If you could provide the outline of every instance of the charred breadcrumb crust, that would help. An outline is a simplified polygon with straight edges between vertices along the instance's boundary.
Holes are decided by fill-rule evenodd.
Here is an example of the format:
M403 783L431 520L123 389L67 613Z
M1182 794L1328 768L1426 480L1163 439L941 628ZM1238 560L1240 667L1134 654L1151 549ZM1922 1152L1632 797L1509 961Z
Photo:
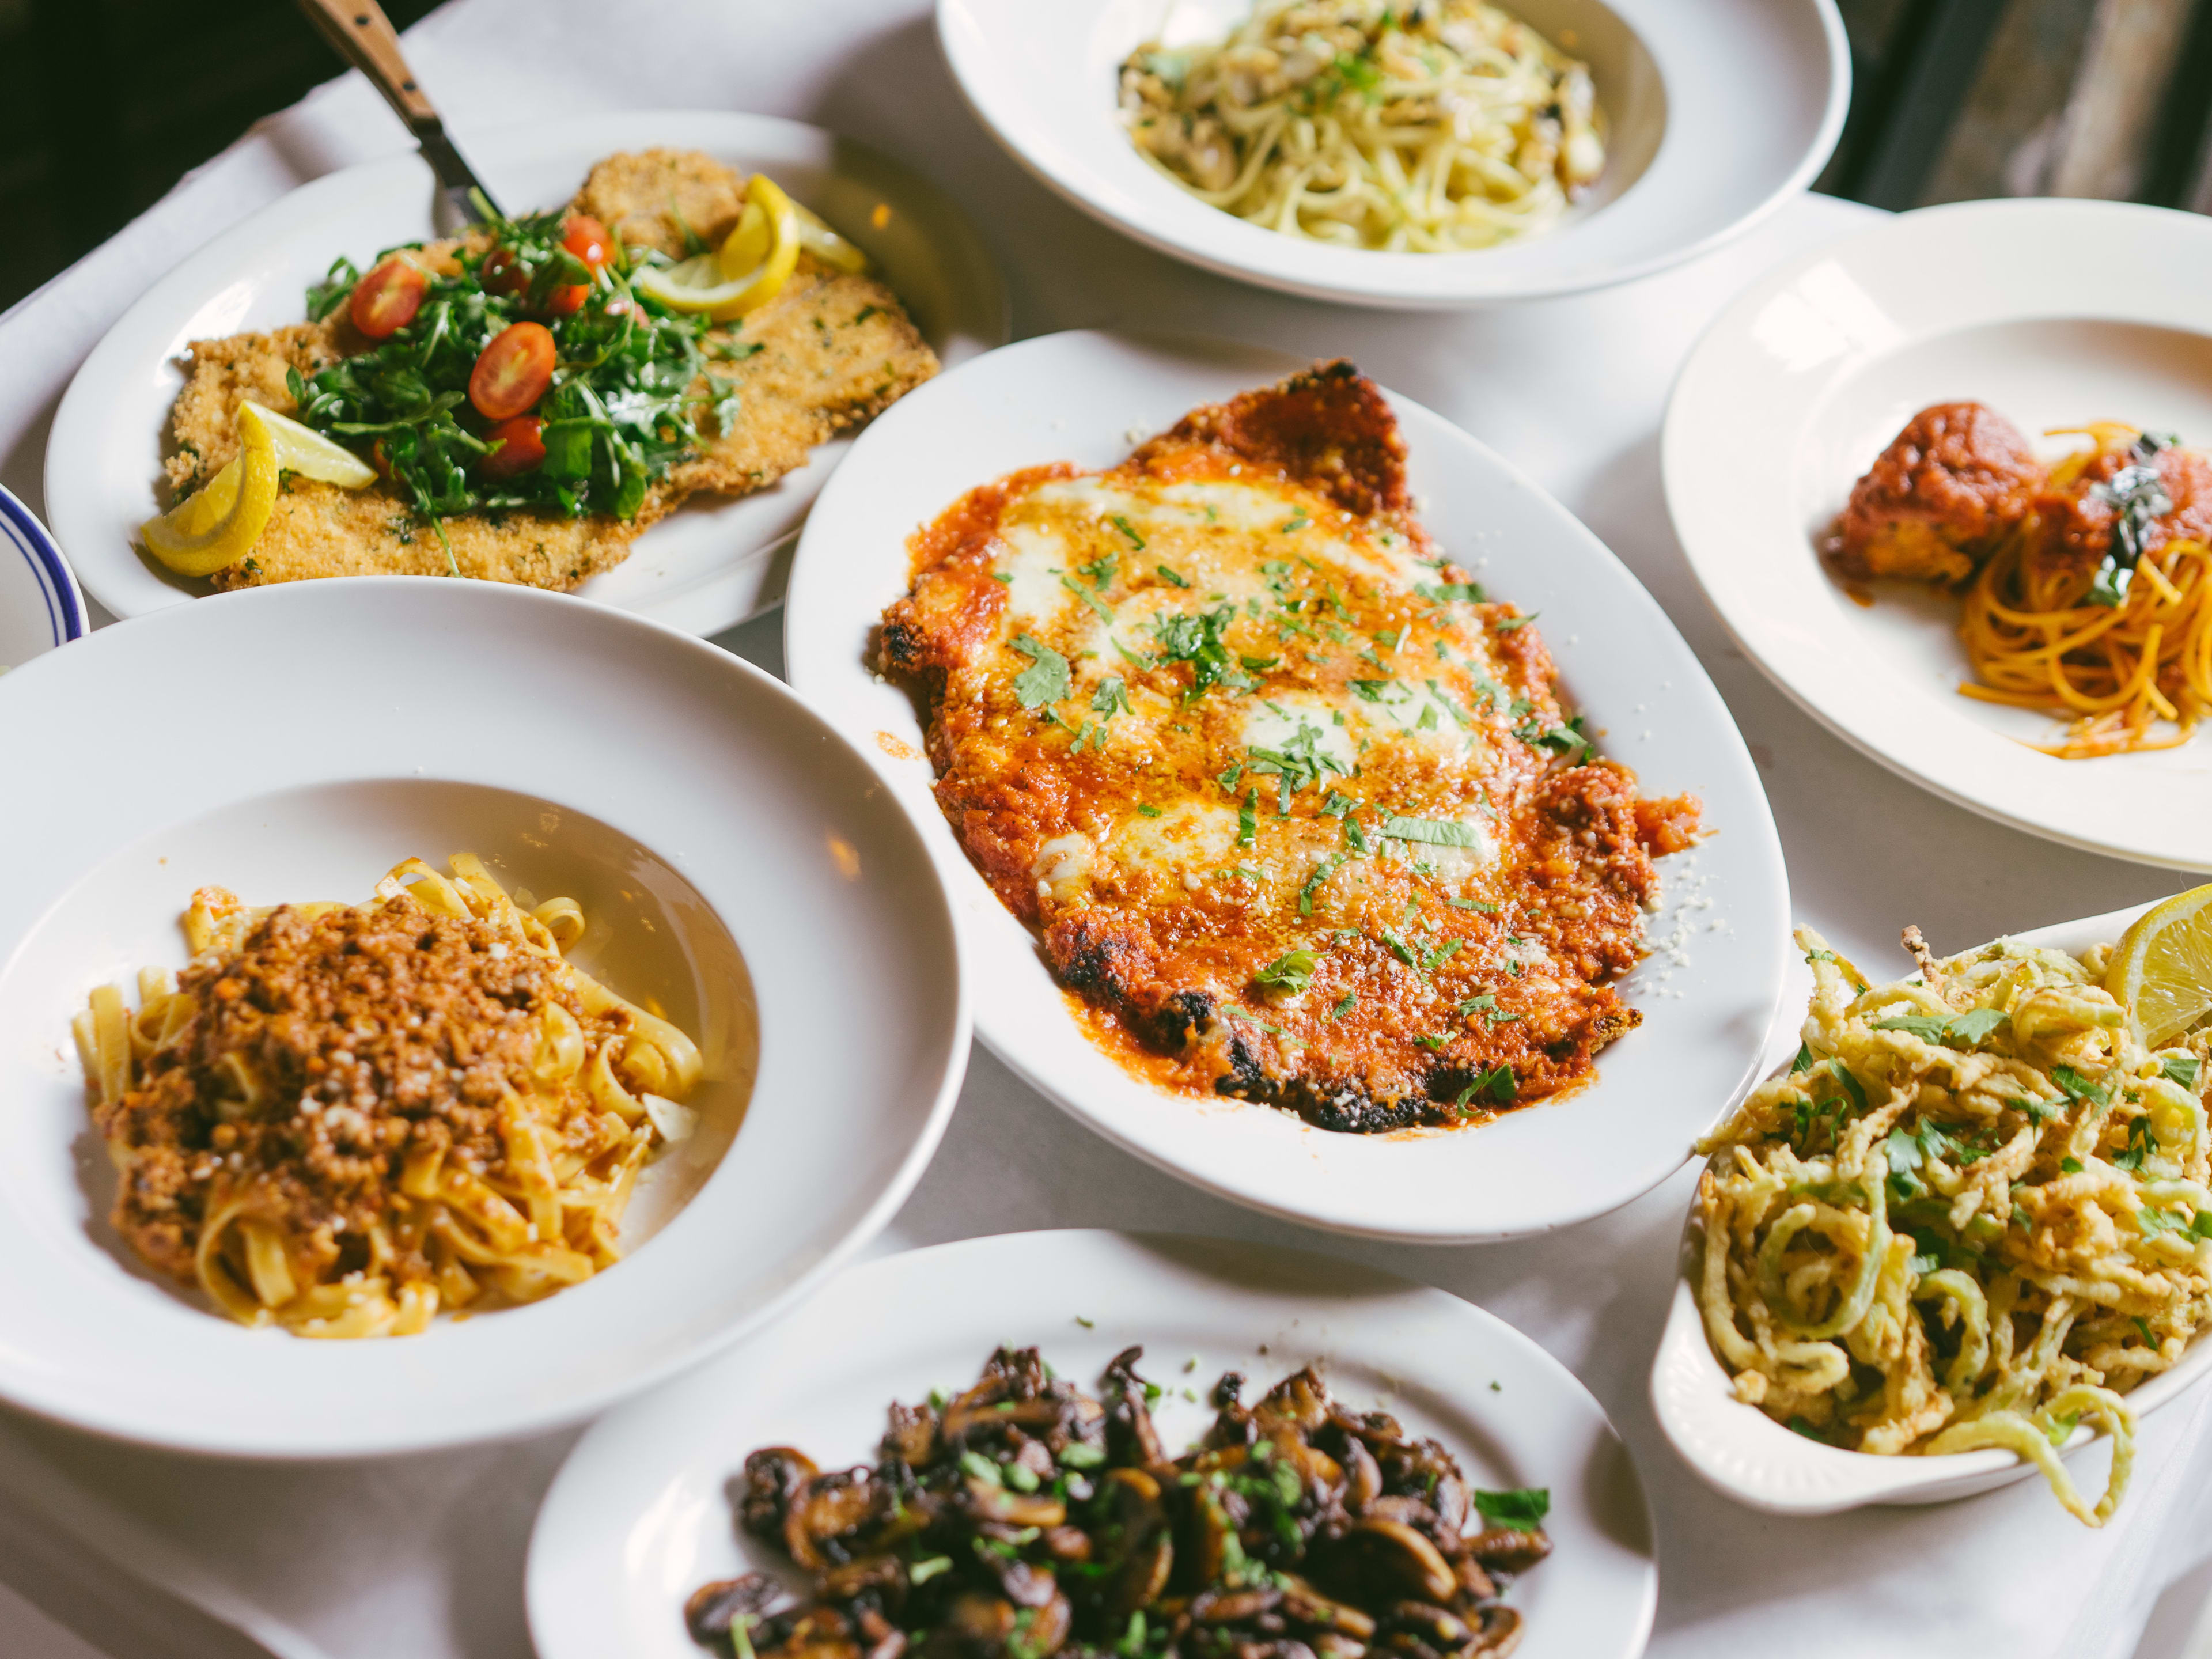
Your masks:
M1364 782L1329 778L1382 815L1385 799L1488 814L1509 876L1468 900L1400 859L1362 863L1363 897L1325 886L1341 818L1322 811L1319 784L1271 812L1217 776L1243 750L1225 695L1177 699L1188 671L1134 655L1112 630L1114 605L1181 601L1192 580L1146 574L1156 551L1126 521L1099 532L1121 564L1065 553L1052 574L1107 622L1115 675L1156 695L1173 727L1139 724L1149 751L1124 763L1074 724L1091 696L1079 659L1109 655L1029 620L1071 665L1070 702L1042 709L1008 690L1037 644L1007 620L1012 577L996 569L1040 490L1087 484L1167 491L1229 483L1285 491L1280 530L1330 519L1328 534L1384 545L1465 590L1468 574L1437 558L1409 507L1402 437L1382 394L1346 363L1333 363L1192 415L1096 479L1065 466L1036 469L971 491L914 538L914 590L884 613L878 661L924 693L938 799L970 858L1012 913L1040 930L1047 959L1064 986L1112 1019L1092 1031L1154 1081L1279 1107L1323 1129L1360 1133L1462 1122L1571 1087L1588 1075L1596 1052L1639 1022L1612 985L1638 961L1644 911L1657 896L1653 859L1689 845L1698 833L1696 802L1642 798L1632 773L1610 763L1565 763L1534 738L1564 730L1552 662L1537 630L1508 605L1477 600L1470 615L1390 586L1331 587L1331 617L1395 644L1329 653L1242 636L1231 647L1260 678L1252 700L1342 692L1388 649L1413 651L1425 674L1480 660L1497 679L1480 763L1375 752ZM1112 844L1133 810L1159 818L1193 801L1245 811L1239 848L1279 836L1308 883L1280 878L1240 896L1185 873L1182 889L1119 860L1069 898L1041 878L1041 850L1071 835ZM1327 989L1266 1002L1255 978L1290 945L1326 955ZM1249 535L1212 544L1240 558ZM1232 608L1227 629L1257 627Z

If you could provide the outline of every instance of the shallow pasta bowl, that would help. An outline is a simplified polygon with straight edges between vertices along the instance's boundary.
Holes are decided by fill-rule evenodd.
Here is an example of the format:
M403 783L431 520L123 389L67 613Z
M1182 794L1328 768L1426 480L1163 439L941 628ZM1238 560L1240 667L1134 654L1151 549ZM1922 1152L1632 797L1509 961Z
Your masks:
M0 757L12 776L70 775L76 785L0 822L0 1401L77 1427L140 1443L228 1455L302 1458L396 1452L514 1435L580 1418L706 1355L799 1297L883 1224L921 1171L950 1114L967 1052L967 1018L954 925L927 851L858 756L779 684L725 652L580 600L492 585L379 577L249 591L118 625L0 679ZM504 884L579 901L591 926L572 954L615 990L665 1011L705 1052L700 1131L660 1158L622 1229L626 1259L536 1304L437 1322L422 1336L324 1343L236 1324L144 1267L106 1222L115 1177L88 1115L69 1020L94 988L186 960L177 918L197 886L223 884L252 904L325 897L361 902L386 869L411 854L434 863L473 851Z
M1352 1410L1387 1409L1415 1433L1440 1438L1476 1487L1546 1487L1553 1554L1512 1585L1506 1600L1525 1620L1520 1659L1632 1659L1643 1650L1656 1603L1656 1572L1645 1501L1629 1455L1597 1402L1559 1363L1504 1322L1448 1293L1325 1255L1211 1239L1068 1230L971 1239L862 1264L840 1277L791 1321L670 1389L609 1415L580 1440L548 1493L532 1533L526 1584L531 1628L541 1659L685 1659L698 1653L684 1630L684 1600L703 1582L775 1565L737 1527L729 1498L749 1452L768 1443L798 1447L828 1468L873 1459L887 1405L967 1387L997 1346L1036 1346L1057 1372L1089 1392L1109 1359L1128 1345L1146 1346L1141 1374L1166 1388L1156 1407L1162 1439L1178 1453L1211 1424L1202 1391L1227 1368L1249 1377L1248 1401L1303 1364L1318 1363L1334 1395Z
M938 0L939 39L963 93L986 127L1021 164L1082 210L1147 246L1222 275L1310 297L1389 308L1447 308L1583 291L1630 280L1695 256L1741 233L1812 180L1837 142L1850 93L1849 48L1832 0L1519 0L1508 9L1591 66L1599 106L1609 124L1607 168L1581 202L1547 232L1490 249L1449 254L1392 253L1339 247L1262 228L1192 197L1138 155L1117 115L1119 64L1143 44L1218 40L1251 13L1251 0L1073 0L1042 7L1020 0Z
M1820 1516L1870 1504L1930 1504L1992 1490L2035 1475L2034 1466L2001 1449L1937 1455L1881 1456L1824 1445L1778 1425L1756 1407L1739 1401L1705 1332L1692 1277L1698 1267L1686 1228L1684 1278L1678 1283L1651 1376L1651 1399L1662 1429L1693 1472L1720 1492L1751 1507L1778 1514ZM2198 1339L2172 1369L2148 1379L2124 1397L2140 1419L2160 1408L2212 1373L2212 1343ZM2019 934L2028 944L2076 952L2116 940L2148 904ZM2069 1459L2106 1437L2085 1425L2076 1429L2060 1452Z
M1645 1022L1600 1054L1595 1082L1469 1129L1338 1135L1263 1105L1166 1093L1127 1073L1084 1034L1033 938L978 874L939 809L915 700L874 672L878 623L912 580L906 538L969 490L1021 468L1060 460L1106 468L1188 412L1309 366L1286 355L1223 342L1079 332L1030 339L967 365L915 393L866 433L817 508L797 559L785 626L792 684L860 745L935 850L968 935L980 1034L1030 1085L1123 1148L1218 1195L1329 1231L1429 1243L1470 1242L1539 1232L1605 1212L1665 1180L1720 1109L1752 1085L1780 996L1788 915L1786 875L1763 791L1725 706L1662 611L1597 538L1501 458L1419 404L1388 394L1408 447L1408 483L1441 550L1473 563L1494 594L1538 612L1565 692L1651 795L1699 794L1713 842L1662 862L1662 912L1647 925L1650 939L1679 940L1626 985Z
M1861 605L1825 568L1814 545L1862 475L1916 410L1939 401L1979 400L2009 418L2048 459L2065 446L2034 434L2105 418L2212 442L2212 328L2197 274L2212 258L2212 222L2197 215L2106 201L2017 200L1950 204L1898 216L1794 261L1746 290L1707 329L1675 383L1663 428L1662 471L1669 513L1692 570L1737 645L1795 702L1863 752L1934 793L2000 822L2069 845L2150 863L2212 871L2212 738L2161 750L2065 762L2029 748L2060 729L2049 714L1965 698L1956 688L1972 677L1954 598L1888 581Z

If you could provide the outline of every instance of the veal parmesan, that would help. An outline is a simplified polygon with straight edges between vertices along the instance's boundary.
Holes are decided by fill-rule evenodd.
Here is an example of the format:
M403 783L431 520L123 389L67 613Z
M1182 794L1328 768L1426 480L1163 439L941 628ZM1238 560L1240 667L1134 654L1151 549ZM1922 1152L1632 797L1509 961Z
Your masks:
M1033 927L1088 1030L1129 1068L1164 1085L1282 1106L1324 1129L1368 1132L1471 1121L1577 1085L1602 1047L1639 1021L1614 984L1638 959L1644 914L1658 890L1654 860L1697 835L1697 802L1644 799L1626 768L1594 757L1589 736L1559 700L1553 662L1531 619L1486 594L1418 524L1405 482L1403 438L1380 390L1339 362L1193 413L1105 473L1042 466L975 489L913 538L913 588L885 613L882 664L924 694L937 799L972 861L1009 908Z

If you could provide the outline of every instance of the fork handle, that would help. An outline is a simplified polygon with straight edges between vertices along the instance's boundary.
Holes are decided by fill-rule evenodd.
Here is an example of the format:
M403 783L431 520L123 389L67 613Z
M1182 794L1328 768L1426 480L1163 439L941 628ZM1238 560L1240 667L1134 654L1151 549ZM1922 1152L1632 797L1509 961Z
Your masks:
M376 0L297 0L301 9L343 58L361 70L418 138L425 129L436 129L440 125L438 114L405 62L396 32Z

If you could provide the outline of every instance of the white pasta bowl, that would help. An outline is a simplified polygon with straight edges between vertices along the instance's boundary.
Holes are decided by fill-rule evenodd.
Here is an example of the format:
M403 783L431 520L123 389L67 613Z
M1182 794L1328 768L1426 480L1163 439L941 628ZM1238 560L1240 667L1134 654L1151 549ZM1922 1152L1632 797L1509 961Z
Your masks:
M1693 1285L1698 1257L1686 1228L1683 1278L1678 1282L1651 1375L1650 1395L1659 1423L1676 1450L1696 1474L1721 1493L1755 1509L1784 1515L1823 1515L1872 1504L1916 1505L1942 1502L1993 1490L2035 1475L2036 1467L2006 1450L1987 1449L1939 1455L1878 1455L1828 1446L1791 1431L1756 1407L1736 1400L1729 1376L1713 1352ZM2212 1373L2212 1343L2199 1339L2172 1369L2148 1379L2124 1397L2139 1419L2154 1412ZM2077 952L2116 939L2147 904L2019 934L2027 943ZM2059 1450L2069 1459L2104 1437L2083 1425Z
M1949 801L2027 832L2118 858L2212 871L2212 777L2203 738L2172 748L2066 762L2033 749L2062 729L2050 714L1959 696L1974 670L1960 637L1958 599L1895 581L1879 584L1871 605L1857 603L1826 567L1815 545L1860 477L1918 409L1945 400L1984 402L2029 435L2106 418L2176 433L2198 448L2212 439L2212 326L2199 274L2212 259L2212 222L2200 215L2113 202L2033 198L1951 204L1888 217L1778 268L1731 301L1692 349L1669 396L1661 462L1669 514L1692 570L1737 647L1802 709L1881 763ZM2064 441L2030 436L2047 459Z
M1293 294L1385 308L1441 309L1584 291L1631 280L1696 256L1739 234L1812 181L1838 138L1850 87L1848 45L1832 0L1522 0L1508 9L1589 64L1607 128L1605 173L1549 231L1489 249L1450 254L1398 253L1339 247L1262 228L1192 197L1139 155L1117 114L1119 64L1140 45L1218 40L1251 13L1251 0L1067 0L1046 7L1024 0L938 0L939 42L967 100L999 143L1041 180L1087 212L1146 245L1212 271Z
M140 1443L222 1455L301 1458L388 1453L507 1437L575 1419L698 1360L803 1297L892 1215L937 1145L963 1071L969 1027L953 918L927 848L861 759L780 684L720 649L586 601L495 585L385 577L253 589L118 625L0 679L0 761L12 777L70 776L75 783L0 823L0 1401L78 1428ZM197 886L227 885L250 904L321 898L362 902L385 870L411 854L438 866L469 850L507 885L578 900L590 925L569 955L616 991L660 1009L701 1044L700 1129L658 1159L622 1224L624 1260L538 1304L436 1322L421 1336L321 1342L239 1324L143 1265L109 1224L116 1178L90 1119L69 1023L94 988L186 961L178 917Z

